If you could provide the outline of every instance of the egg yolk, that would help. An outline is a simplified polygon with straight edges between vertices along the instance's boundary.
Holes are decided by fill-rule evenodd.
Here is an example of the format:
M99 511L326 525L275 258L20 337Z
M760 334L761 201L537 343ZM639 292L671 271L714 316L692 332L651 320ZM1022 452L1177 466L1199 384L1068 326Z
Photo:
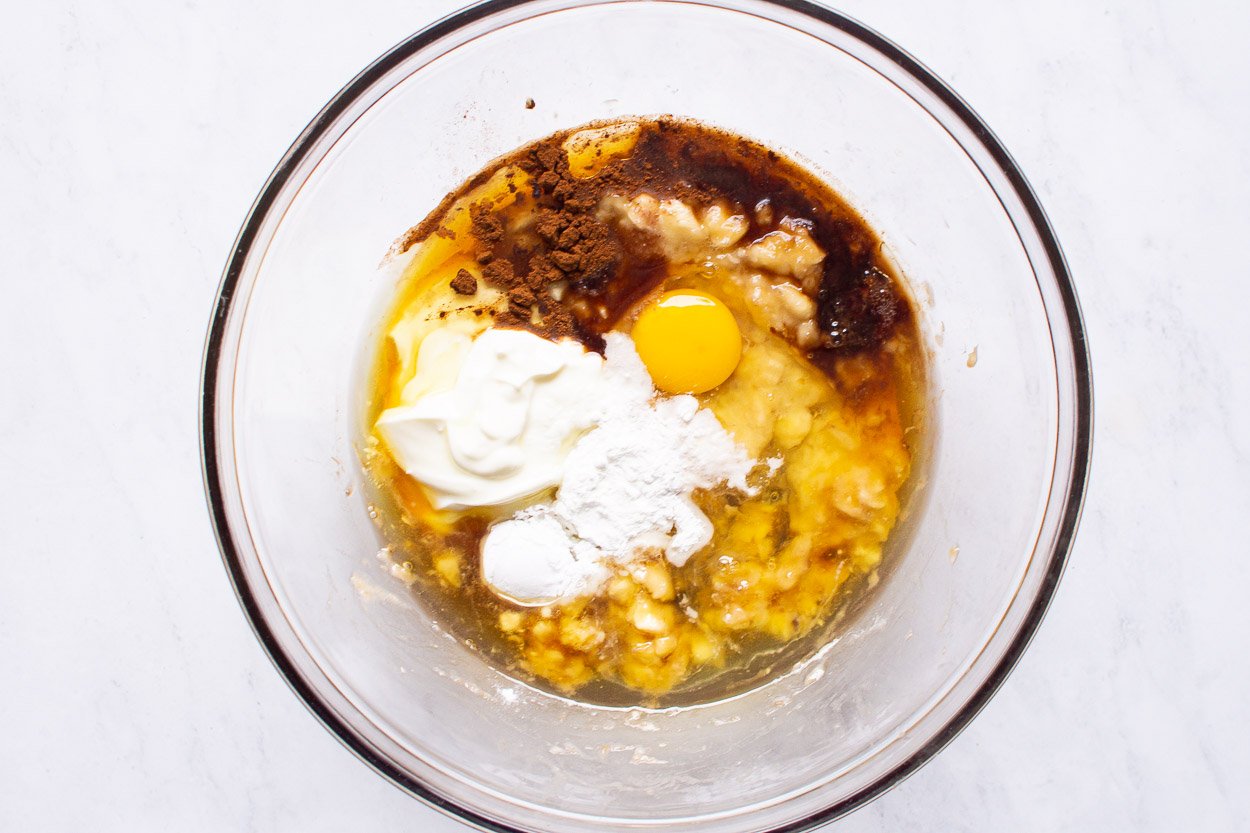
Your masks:
M731 375L740 360L742 345L741 333L733 315L723 302L704 292L683 289L668 292L646 306L639 315L631 334L638 352L658 388L667 393L701 393L717 387Z

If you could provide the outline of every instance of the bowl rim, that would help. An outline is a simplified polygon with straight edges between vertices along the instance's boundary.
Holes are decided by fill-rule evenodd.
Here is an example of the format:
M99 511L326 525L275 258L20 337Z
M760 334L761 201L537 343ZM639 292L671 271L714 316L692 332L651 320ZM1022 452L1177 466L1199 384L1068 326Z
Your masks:
M202 477L213 529L228 577L252 630L278 672L311 713L352 753L395 785L439 811L477 828L502 833L526 833L521 829L493 820L445 797L379 754L323 702L279 645L248 583L229 523L218 458L217 384L227 321L242 272L268 214L294 173L340 116L370 87L416 52L461 29L500 12L543 2L539 0L484 0L439 19L394 46L355 76L321 109L284 154L255 199L237 235L219 285L202 357L199 424ZM1074 401L1072 464L1052 549L1036 596L998 663L971 697L931 739L873 783L815 813L773 829L766 833L793 833L817 828L874 800L927 763L971 722L1007 679L1034 636L1055 593L1073 545L1085 499L1092 454L1093 414L1092 370L1086 331L1070 271L1049 219L1019 166L979 115L938 76L892 41L843 13L807 0L752 0L830 25L881 54L938 98L970 129L1005 177L1035 229L1053 273L1067 322L1071 348ZM666 0L677 5L691 4L736 10L730 0ZM589 0L583 5L608 5L635 0Z

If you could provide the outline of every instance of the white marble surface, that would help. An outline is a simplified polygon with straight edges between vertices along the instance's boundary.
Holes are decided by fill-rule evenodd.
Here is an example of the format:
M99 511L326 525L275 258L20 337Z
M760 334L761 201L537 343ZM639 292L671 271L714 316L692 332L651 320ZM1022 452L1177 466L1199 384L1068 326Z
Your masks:
M242 216L282 150L344 81L390 45L455 3L372 0L331 4L119 0L113 3L5 4L0 53L0 472L0 677L0 831L463 830L391 787L340 747L289 693L248 630L216 554L202 497L195 437L201 342L221 269ZM1000 134L1040 193L1066 248L1084 304L1094 354L1098 412L1095 463L1082 532L1061 590L1035 643L994 702L945 752L894 791L834 827L842 831L1236 830L1250 826L1250 603L1250 542L1243 526L1250 517L1250 289L1245 247L1250 228L1250 6L1233 2L851 2L845 10L898 41L954 85Z

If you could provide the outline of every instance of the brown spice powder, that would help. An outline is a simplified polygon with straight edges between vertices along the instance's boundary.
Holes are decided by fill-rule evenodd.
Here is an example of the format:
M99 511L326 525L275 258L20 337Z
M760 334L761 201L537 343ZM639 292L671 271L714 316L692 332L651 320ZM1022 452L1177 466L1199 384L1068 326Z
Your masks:
M458 294L463 295L474 295L477 291L477 280L467 270L462 268L450 282L451 289Z

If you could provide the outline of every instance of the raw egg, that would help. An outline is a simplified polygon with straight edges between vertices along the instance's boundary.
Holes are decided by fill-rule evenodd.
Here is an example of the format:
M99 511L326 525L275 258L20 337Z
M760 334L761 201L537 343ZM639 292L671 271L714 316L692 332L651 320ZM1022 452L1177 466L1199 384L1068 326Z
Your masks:
M731 375L740 360L742 345L741 333L733 315L724 303L707 293L695 290L680 289L665 293L642 310L632 330L632 336L638 353L659 389L667 393L701 393L717 387Z

